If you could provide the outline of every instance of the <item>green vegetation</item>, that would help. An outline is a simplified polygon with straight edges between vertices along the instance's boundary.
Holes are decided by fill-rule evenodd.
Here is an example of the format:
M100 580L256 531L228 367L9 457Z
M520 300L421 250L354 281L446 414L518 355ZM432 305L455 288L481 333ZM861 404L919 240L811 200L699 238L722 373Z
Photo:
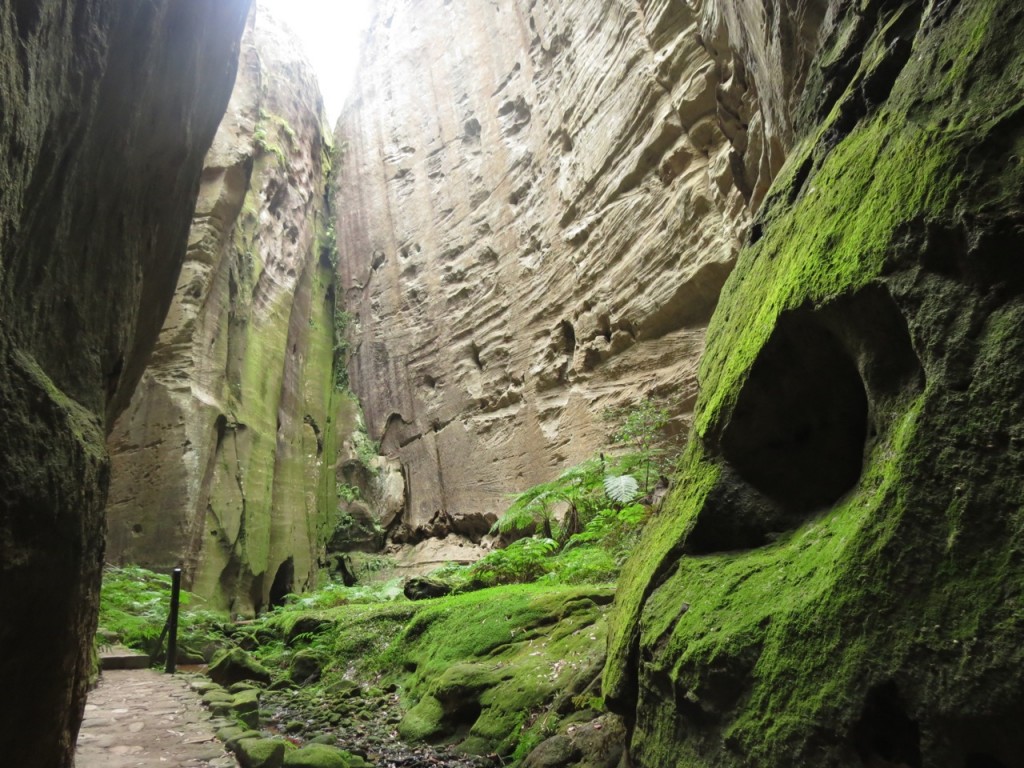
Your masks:
M633 463L642 470L640 488L643 494L650 492L653 479L669 471L671 458L677 446L665 430L670 420L670 410L667 403L649 397L636 405L626 408L605 410L604 418L613 425L612 439L616 445L625 446L632 452Z
M100 600L99 625L101 635L97 638L102 645L117 642L157 658L166 650L158 646L169 611L171 584L170 576L155 573L136 566L112 567L105 567ZM182 611L179 622L179 647L197 657L210 655L221 642L225 616L199 608L200 598L184 590L180 593Z
M225 686L239 680L270 677L269 689L285 689L294 720L290 721L307 739L330 727L341 711L357 721L381 706L382 691L397 691L400 734L407 739L458 743L463 751L520 758L542 738L555 732L565 717L596 716L601 706L596 687L604 651L605 616L613 594L609 588L547 584L514 585L414 603L405 599L397 582L368 587L348 588L335 584L305 596L291 598L287 604L247 624L209 623L207 629L216 628L216 679ZM136 612L146 636L159 629L166 603L167 579L137 568L109 570L104 617L114 627L114 618ZM245 724L230 731L236 738L254 725L251 684L226 691L211 686L204 698Z
M273 155L281 169L286 169L288 165L287 156L282 146L279 142L282 138L289 148L294 151L297 147L296 134L289 122L283 117L267 112L261 108L253 135L253 141L256 148L261 154Z

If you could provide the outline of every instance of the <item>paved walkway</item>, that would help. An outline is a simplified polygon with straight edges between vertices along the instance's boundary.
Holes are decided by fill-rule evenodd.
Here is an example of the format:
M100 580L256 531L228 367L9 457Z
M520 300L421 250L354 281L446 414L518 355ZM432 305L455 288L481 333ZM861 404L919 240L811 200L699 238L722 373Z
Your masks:
M76 752L76 768L236 768L236 761L225 753L220 742L215 739L209 713L201 706L198 696L188 688L186 678L145 670L105 670L97 688L90 692Z

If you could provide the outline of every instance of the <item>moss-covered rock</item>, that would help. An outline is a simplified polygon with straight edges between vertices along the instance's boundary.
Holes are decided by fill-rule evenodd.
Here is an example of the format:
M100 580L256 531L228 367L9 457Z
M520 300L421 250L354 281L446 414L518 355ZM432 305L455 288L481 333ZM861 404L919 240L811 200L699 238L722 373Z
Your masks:
M322 728L336 732L372 722L387 730L397 725L403 740L449 743L465 753L525 756L530 748L557 731L560 722L592 704L605 650L605 617L613 597L612 588L515 585L414 603L347 605L316 612L283 611L265 620L278 634L280 653L266 662L285 676L295 655L280 642L296 626L318 617L323 626L305 650L323 660L322 677L316 683L276 696L274 707L289 712L278 728L294 719L305 739Z
M299 683L304 683L320 677L322 665L322 659L315 653L308 651L299 651L293 656L289 665L289 675L292 681Z
M966 0L958 5L866 2L837 15L827 44L842 50L835 63L821 65L832 90L808 91L804 133L774 187L711 324L692 439L667 510L655 518L621 582L604 682L608 699L631 723L631 757L637 766L1013 765L1024 746L1024 735L1014 725L1024 704L1024 508L1024 269L1024 117L1024 8L1008 0Z
M259 724L259 709L260 695L258 690L248 689L234 695L230 702L230 715L249 729L256 729Z
M415 671L403 680L411 706L398 729L407 740L455 740L463 751L479 754L511 754L536 740L531 734L555 727L560 716L552 706L561 691L577 686L579 677L595 678L604 649L603 607L611 600L611 591L595 588L547 589L530 586L501 588L436 600L415 615L388 655Z
M429 694L422 697L406 714L398 726L398 732L405 739L411 741L421 741L431 739L445 735L445 711L438 699Z
M235 747L235 753L241 768L282 768L286 751L290 745L283 739L248 738L239 740Z
M256 661L244 651L236 649L222 651L212 662L207 673L213 681L223 686L227 686L244 681L253 681L264 684L269 684L271 680L270 672Z
M285 768L371 768L371 763L358 756L338 748L321 744L310 744L300 749L290 752L285 756L284 763Z

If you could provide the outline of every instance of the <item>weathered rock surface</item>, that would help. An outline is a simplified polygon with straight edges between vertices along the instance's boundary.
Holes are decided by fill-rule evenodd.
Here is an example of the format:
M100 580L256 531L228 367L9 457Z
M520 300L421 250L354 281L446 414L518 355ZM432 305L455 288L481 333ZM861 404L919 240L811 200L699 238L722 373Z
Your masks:
M408 492L406 516L391 527L392 540L409 541L454 530L477 540L507 504L506 494L551 478L558 468L585 457L606 442L600 412L656 394L677 396L684 424L696 390L696 364L704 343L705 326L756 210L783 159L790 134L788 109L803 85L797 74L813 40L814 24L795 27L801 34L778 38L773 24L792 32L785 13L761 32L746 22L766 15L759 2L719 8L712 3L623 2L565 3L510 0L484 4L463 0L383 0L370 34L355 95L342 118L336 140L346 148L337 182L339 263L345 306L352 315L350 373L372 436L404 466ZM731 26L747 34L733 42Z
M112 476L109 512L108 561L133 563L160 570L183 565L186 586L220 606L245 615L313 584L318 556L335 510L335 420L332 412L334 312L333 270L325 251L324 189L328 151L322 129L322 107L318 87L294 40L260 8L253 13L244 39L236 88L206 161L185 261L172 305L140 387L111 434Z
M103 513L110 473L104 435L134 390L166 311L185 248L202 163L230 94L248 2L240 0L122 2L113 0L5 3L0 10L0 404L0 685L5 694L0 713L0 751L6 764L34 768L69 766L85 699L103 553Z
M632 765L1004 767L1019 765L1024 744L1019 722L1024 703L1024 509L1024 272L1019 261L1024 250L1024 7L1011 0L964 0L960 2L831 2L794 129L799 139L771 190L709 328L694 429L673 495L646 533L619 587L604 682L606 698L629 722ZM765 13L781 20L788 2L768 2ZM751 19L735 18L748 35L761 34Z

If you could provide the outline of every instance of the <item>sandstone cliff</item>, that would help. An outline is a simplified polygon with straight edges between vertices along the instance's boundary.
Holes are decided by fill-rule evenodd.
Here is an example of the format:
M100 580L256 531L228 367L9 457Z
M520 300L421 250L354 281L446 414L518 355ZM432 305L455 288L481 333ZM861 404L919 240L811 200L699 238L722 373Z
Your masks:
M336 442L333 398L334 283L324 210L329 151L322 128L322 103L316 82L295 43L275 19L257 7L245 33L234 94L206 159L186 256L174 298L141 385L111 434L112 476L109 510L108 560L164 569L183 564L186 586L211 600L212 605L248 615L291 591L313 587L318 556L333 516Z
M336 139L345 149L336 187L340 277L346 309L352 314L350 372L372 437L405 468L408 496L405 516L390 529L393 540L412 540L452 529L476 538L507 505L507 495L546 479L605 445L602 409L636 402L651 394L675 397L682 432L696 392L696 367L710 314L769 183L783 162L790 135L789 108L796 100L818 19L801 18L805 25L789 25L785 14L768 20L759 2L726 9L711 3L626 2L611 0L589 3L446 0L382 0L368 39L355 94L340 122ZM729 36L744 20L745 40ZM766 21L763 33L749 22Z
M629 721L634 766L1019 766L1024 742L1018 723L1024 700L1024 559L1024 474L1024 273L1019 262L1024 249L1024 8L1011 0L888 2L829 3L794 125L795 146L763 205L710 326L693 432L669 507L655 518L619 587L604 682L607 701ZM722 2L736 40L760 32L738 3ZM768 16L784 20L787 2L768 2Z
M0 719L0 754L6 764L32 768L71 766L74 741L84 704L103 553L103 511L109 475L104 433L129 400L166 311L184 251L202 163L231 90L248 3L243 0L155 0L141 4L107 0L4 3L0 13L0 390L0 682L5 702Z

